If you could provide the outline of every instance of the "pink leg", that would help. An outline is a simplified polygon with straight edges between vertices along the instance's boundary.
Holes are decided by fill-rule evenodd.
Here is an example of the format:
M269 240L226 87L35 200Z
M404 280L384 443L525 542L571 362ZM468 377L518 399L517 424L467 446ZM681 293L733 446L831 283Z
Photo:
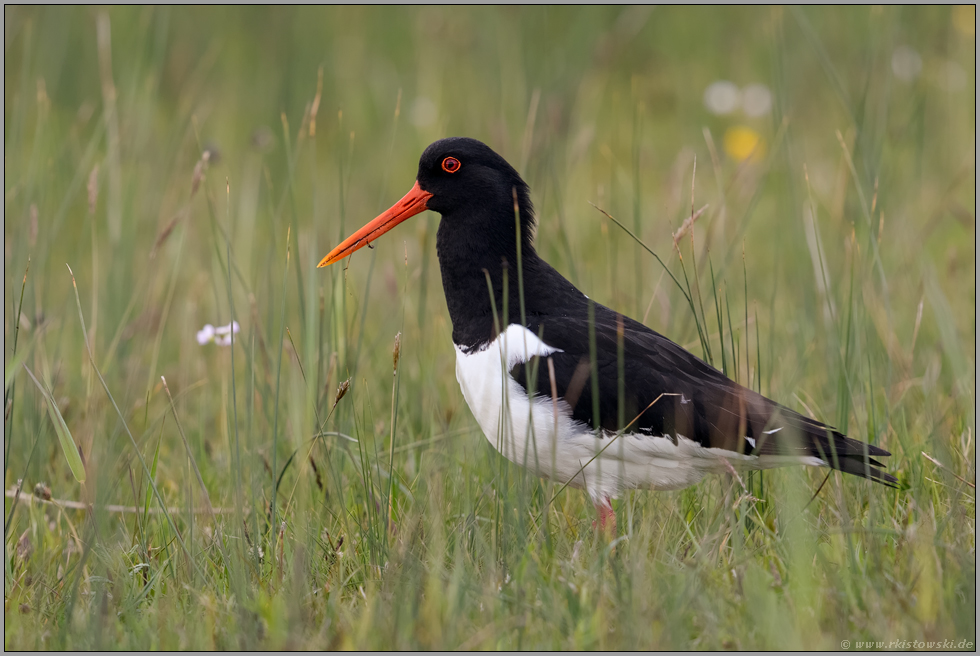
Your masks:
M615 536L617 532L616 518L615 513L608 498L604 498L601 502L597 502L595 505L598 515L598 523L601 530Z

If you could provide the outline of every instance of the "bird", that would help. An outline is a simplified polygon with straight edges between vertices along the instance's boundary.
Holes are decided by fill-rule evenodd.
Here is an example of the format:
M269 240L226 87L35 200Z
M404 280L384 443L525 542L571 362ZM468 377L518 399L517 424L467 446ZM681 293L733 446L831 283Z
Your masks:
M896 488L897 480L877 458L891 455L887 450L846 436L831 426L805 416L742 385L648 326L592 300L540 257L534 245L536 222L529 186L505 159L478 139L451 136L434 142L421 154L415 184L403 198L334 248L319 264L320 268L344 259L409 218L426 210L440 213L436 247L456 355L456 374L464 399L489 442L507 459L545 478L586 491L596 509L598 524L615 532L615 515L611 501L629 489L676 490L698 483L706 474L756 470L795 464L827 467Z

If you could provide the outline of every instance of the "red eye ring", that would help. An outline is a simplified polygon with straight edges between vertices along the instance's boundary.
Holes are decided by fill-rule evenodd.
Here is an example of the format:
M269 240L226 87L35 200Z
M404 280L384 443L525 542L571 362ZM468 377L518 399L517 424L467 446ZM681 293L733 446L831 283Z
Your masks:
M455 173L461 168L461 164L459 160L453 157L446 157L442 162L441 166L443 170L449 173Z

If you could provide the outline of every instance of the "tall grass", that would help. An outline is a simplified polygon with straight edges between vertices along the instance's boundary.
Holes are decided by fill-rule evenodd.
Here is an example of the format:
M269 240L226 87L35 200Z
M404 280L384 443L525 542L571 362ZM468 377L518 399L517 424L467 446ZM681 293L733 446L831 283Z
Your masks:
M840 648L842 640L970 640L975 644L975 40L966 8L695 9L589 8L7 8L5 12L4 229L5 647L11 649ZM433 244L438 217L419 216L343 264L316 271L320 256L411 186L419 153L433 139L455 134L479 137L522 168L538 210L538 252L594 299L637 318L769 397L889 450L901 491L804 468L713 478L680 492L631 491L615 503L621 538L613 544L591 525L595 514L585 493L534 477L501 457L481 433L460 394ZM710 115L703 106L703 90L715 79L767 83L774 101L765 118ZM751 127L762 145L742 162L724 145L729 128ZM235 321L242 327L231 345L197 344L196 330ZM908 82L894 71L903 46L918 52L921 68Z

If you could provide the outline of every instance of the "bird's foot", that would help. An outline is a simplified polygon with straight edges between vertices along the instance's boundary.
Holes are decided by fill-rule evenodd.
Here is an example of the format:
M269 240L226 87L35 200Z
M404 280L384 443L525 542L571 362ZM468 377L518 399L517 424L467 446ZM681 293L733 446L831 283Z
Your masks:
M597 520L593 521L593 529L599 528L605 534L610 537L615 537L617 534L617 526L615 513L611 505L610 499L606 498L595 504L598 516Z

